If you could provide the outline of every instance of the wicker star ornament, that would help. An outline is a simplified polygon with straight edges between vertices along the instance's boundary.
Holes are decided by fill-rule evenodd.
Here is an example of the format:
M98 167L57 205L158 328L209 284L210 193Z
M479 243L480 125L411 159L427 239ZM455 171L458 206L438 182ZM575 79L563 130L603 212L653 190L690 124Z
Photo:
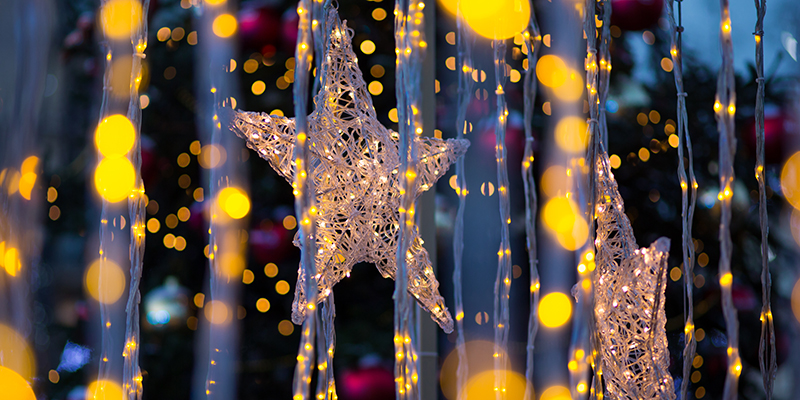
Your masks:
M354 265L360 262L374 263L384 278L395 277L399 226L400 186L398 179L400 160L398 153L398 134L382 126L377 117L351 45L353 32L336 16L329 19L330 40L324 62L325 79L321 89L314 99L315 109L308 117L311 159L308 171L315 187L317 207L316 268L320 303L330 294L333 286L349 275ZM230 125L232 130L289 182L293 182L292 152L295 139L294 119L262 113L237 111L232 114ZM408 290L445 332L452 332L453 321L438 290L438 284L428 255L415 225L413 229L412 246L407 254L408 268ZM417 142L419 163L416 196L430 189L458 157L466 152L470 142L464 140L418 137ZM298 275L293 306L293 321L299 325L305 318L306 300L302 275ZM295 245L300 246L296 236Z

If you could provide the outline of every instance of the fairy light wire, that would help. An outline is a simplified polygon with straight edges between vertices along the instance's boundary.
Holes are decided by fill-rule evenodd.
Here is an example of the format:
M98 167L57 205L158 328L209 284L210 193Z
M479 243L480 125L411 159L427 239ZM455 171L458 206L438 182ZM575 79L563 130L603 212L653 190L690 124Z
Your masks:
M604 140L602 135L600 111L601 107L600 92L607 88L607 81L601 82L600 70L611 66L608 61L602 57L602 65L598 57L598 38L602 45L604 35L609 35L609 30L603 29L598 36L596 17L605 15L605 7L599 10L603 14L598 14L597 0L585 0L583 12L583 32L586 39L587 50L584 66L586 74L587 101L589 108L589 117L587 121L587 146L584 164L589 167L584 179L584 183L578 182L578 198L584 202L585 217L588 225L588 238L576 256L578 266L577 275L577 283L572 291L576 301L576 306L569 356L570 390L574 398L583 398L602 387L597 385L597 379L593 379L591 385L588 381L591 366L594 371L601 370L601 360L597 357L598 353L594 348L595 339L592 333L595 329L593 316L594 312L593 283L594 269L585 266L595 254L595 212L596 196L595 189L598 178L596 166L600 143Z
M764 144L765 140L764 107L765 90L763 42L764 34L764 19L766 11L766 0L755 0L757 19L754 32L755 40L757 83L757 89L755 113L757 146L755 174L759 189L759 218L761 238L761 256L762 260L761 277L762 294L761 327L761 333L759 345L759 365L767 400L772 398L777 369L775 334L771 305L771 277L769 269L769 261L768 236L769 232L766 196Z
M506 398L506 372L509 366L508 354L504 350L508 348L509 322L509 298L511 282L511 270L510 225L511 221L506 142L506 131L508 112L504 87L507 81L506 54L506 40L493 40L496 95L495 150L497 166L497 191L499 195L500 235L500 247L498 253L498 265L494 290L494 351L495 385L494 389L498 400Z
M523 34L524 44L527 48L528 67L523 81L525 142L523 158L521 168L523 178L525 202L525 224L528 258L530 269L530 294L528 327L526 347L526 388L523 400L531 400L534 392L533 382L534 378L534 345L539 326L538 309L540 290L536 234L536 211L538 207L537 189L533 169L534 156L533 151L534 139L532 131L537 85L538 81L535 76L535 68L542 39L534 9L533 1L529 0L531 13L529 27Z
M720 191L718 197L721 207L719 235L720 243L719 279L721 290L723 316L725 320L728 347L727 352L728 363L722 400L735 400L737 396L738 379L743 369L738 349L739 335L739 327L737 313L732 297L732 280L731 266L732 244L730 229L732 212L731 203L733 196L734 171L733 167L736 145L734 126L734 118L736 109L735 76L733 64L733 49L731 35L732 29L729 8L729 0L720 0L720 43L722 51L722 62L717 81L717 92L714 108L719 134L719 179Z
M315 209L314 180L308 179L310 164L307 107L308 106L309 76L310 67L313 56L312 19L312 7L311 0L300 0L297 7L298 19L298 38L295 54L295 80L293 89L296 133L292 156L294 160L294 180L292 185L295 193L295 208L299 229L299 239L301 246L301 281L297 283L302 285L307 299L305 320L303 321L293 385L293 400L303 400L309 398L312 370L315 364L315 354L314 350L317 318L317 283L315 259L316 249L316 213L311 210Z
M454 304L456 331L456 348L459 360L456 373L457 377L457 388L466 388L468 380L469 372L464 325L463 282L462 278L464 237L464 216L468 191L465 173L465 156L461 155L456 162L456 182L459 204L454 225L453 245L454 259L453 281L454 285ZM457 20L457 53L459 70L458 77L458 99L456 123L456 137L466 136L469 131L466 115L472 96L473 82L471 78L474 62L471 52L474 41L474 36L464 20L460 7L461 0L458 0L456 22ZM463 400L466 395L465 390L458 390L458 400Z
M412 247L413 230L415 226L415 206L414 201L419 182L416 178L419 161L417 146L418 139L422 133L422 116L420 87L422 66L426 44L424 34L424 2L412 0L397 0L395 4L395 24L394 29L396 45L396 87L398 107L400 168L399 169L400 193L402 197L399 213L399 242L396 255L396 266L394 300L394 332L396 396L402 400L412 400L419 399L420 394L417 387L418 375L418 362L416 348L416 320L412 314L413 303L407 290L409 265L408 260L409 252Z
M677 93L677 131L679 139L678 154L678 176L680 181L681 195L682 242L684 314L685 322L684 333L683 366L680 393L681 398L686 398L689 384L692 365L696 351L696 341L693 314L693 284L695 256L694 245L692 237L692 226L696 202L697 184L693 166L693 157L691 139L688 128L688 116L682 70L682 33L684 29L680 22L682 18L682 0L678 0L678 23L676 24L673 0L665 2L665 7L670 26L670 34L671 44L670 53L673 64L673 71ZM688 157L688 181L685 161Z
M142 61L145 57L144 52L147 46L148 29L147 18L150 0L144 0L141 6L141 21L131 25L137 27L132 30L130 38L133 53L130 83L130 95L127 114L135 129L134 144L130 154L135 173L134 190L128 199L130 226L130 285L126 308L126 325L123 372L123 394L125 398L131 400L135 399L140 400L142 396L142 378L139 362L140 338L140 318L139 305L141 298L139 286L142 275L145 246L145 211L144 186L141 174L141 122L142 112L138 90L142 75Z

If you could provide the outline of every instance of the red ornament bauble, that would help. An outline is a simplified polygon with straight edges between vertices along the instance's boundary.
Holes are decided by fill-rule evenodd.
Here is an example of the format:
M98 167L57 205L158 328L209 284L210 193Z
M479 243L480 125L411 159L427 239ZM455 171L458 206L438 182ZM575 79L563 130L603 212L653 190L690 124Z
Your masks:
M291 237L290 233L282 226L271 221L266 220L257 227L250 230L249 237L249 241L253 258L260 264L265 264L269 262L278 262L284 259L288 251L292 246Z
M646 29L656 24L663 13L664 5L663 0L611 0L612 7L611 24L616 26L623 30L637 31Z
M239 27L239 35L243 48L252 50L259 51L266 45L274 44L280 34L280 17L276 11L267 7L246 7L241 9L238 15Z
M786 133L791 123L789 119L781 112L771 112L767 111L764 122L764 139L765 163L770 164L776 164L782 162L783 151ZM755 157L757 148L756 143L756 135L755 118L753 117L746 122L746 129L745 140L752 156Z
M375 367L361 368L356 370L346 371L343 374L341 386L342 397L351 400L377 400L394 399L395 395L395 385L393 372L387 368L376 366Z

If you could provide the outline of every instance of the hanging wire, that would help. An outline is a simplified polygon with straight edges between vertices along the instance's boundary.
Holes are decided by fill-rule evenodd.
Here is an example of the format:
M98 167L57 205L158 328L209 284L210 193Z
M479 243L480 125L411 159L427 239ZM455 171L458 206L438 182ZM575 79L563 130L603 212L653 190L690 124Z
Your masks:
M572 293L576 300L576 308L569 354L570 388L573 398L583 398L587 392L594 393L595 383L591 387L587 381L591 365L596 371L600 360L595 349L590 355L585 351L592 346L593 340L591 332L594 331L593 308L593 286L592 279L594 269L586 266L595 258L595 188L597 181L596 165L601 138L599 98L599 92L602 87L599 81L599 66L597 44L598 33L596 19L599 15L602 19L603 8L598 9L599 3L595 0L585 0L583 14L583 30L587 45L587 53L585 61L587 97L589 108L589 118L587 122L587 147L584 164L588 170L585 174L585 183L578 182L578 198L584 202L585 217L588 224L588 238L577 255L578 273L578 282L573 288ZM600 32L608 34L607 29Z
M738 346L739 339L737 311L732 299L732 287L733 277L731 271L732 242L730 232L730 225L732 212L731 205L733 194L734 174L733 163L736 147L736 141L734 127L734 118L736 110L735 75L733 64L733 49L731 35L732 30L729 9L729 0L720 0L721 12L721 22L720 43L722 51L722 65L718 76L716 100L714 106L719 134L719 177L720 191L718 197L721 207L719 235L720 235L720 253L719 270L723 315L726 323L728 364L722 400L735 400L737 396L738 379L742 370L742 366Z
M511 263L510 235L509 226L511 222L506 144L505 140L508 111L505 97L504 86L506 82L506 45L505 40L493 40L494 53L497 118L495 128L497 171L497 189L499 196L499 201L501 232L501 242L498 254L498 266L494 290L494 346L495 390L498 400L505 398L506 394L505 382L509 363L507 351L509 327L509 303Z
M130 96L127 117L133 124L135 133L134 146L130 153L130 157L135 171L134 191L128 198L128 202L130 225L130 285L128 298L126 306L126 325L123 373L123 394L125 398L130 400L135 399L140 400L142 396L142 377L139 364L140 336L140 320L139 305L141 298L139 288L143 267L143 260L145 248L145 190L141 174L141 122L142 112L138 90L142 75L142 61L145 57L144 52L146 48L148 34L147 15L150 0L144 0L141 13L141 23L133 24L136 28L132 30L130 38L133 52L130 82Z
M426 45L424 37L423 13L424 3L406 0L397 0L395 4L395 33L397 60L396 90L397 94L399 123L400 189L402 199L399 211L399 244L397 249L394 300L394 321L395 377L397 398L401 400L415 400L421 398L417 387L418 367L416 348L416 319L411 316L413 304L408 292L408 255L412 247L412 240L414 236L415 204L415 194L419 185L417 174L419 159L417 149L417 142L422 132L422 116L420 87L422 62Z
M333 292L331 291L328 297L323 300L321 312L317 313L316 333L317 337L318 372L316 398L322 400L331 400L337 398L333 366L333 360L336 338L334 321L336 313ZM331 26L329 13L331 6L331 0L313 0L312 19L311 23L314 47L317 57L314 58L316 76L311 95L316 96L326 79L329 66L325 61L330 40Z
M670 52L673 63L673 70L677 94L677 131L679 140L678 153L678 174L682 195L681 209L682 223L682 246L684 287L683 291L684 299L684 312L685 323L684 334L683 367L680 393L681 399L686 399L692 366L696 351L696 344L695 329L693 317L693 285L695 253L692 235L692 229L696 200L697 182L694 172L691 140L688 128L688 118L686 104L687 93L685 91L682 72L682 33L684 29L681 23L682 15L682 0L678 0L678 23L676 24L673 0L664 3L670 26L671 47ZM685 161L688 157L688 183Z
M299 223L299 241L301 245L301 263L300 267L302 278L297 284L305 284L304 291L307 301L306 315L302 327L301 338L294 378L293 399L300 400L309 398L312 370L315 365L314 350L317 316L317 285L315 256L316 252L316 214L314 181L308 177L310 155L309 150L307 108L308 104L309 78L310 65L313 55L311 28L312 11L311 0L300 0L297 9L298 17L298 38L295 55L296 64L294 89L293 87L296 135L293 149L294 171L295 212Z
M534 346L539 324L538 315L538 307L540 291L536 234L536 212L538 208L537 191L533 169L534 156L533 152L534 138L532 132L532 121L535 105L537 82L534 71L538 60L538 53L542 38L535 14L533 0L529 0L531 13L529 28L523 35L527 49L527 55L528 67L525 73L524 82L524 117L525 143L522 167L525 201L525 223L528 257L530 269L530 293L528 328L526 348L526 388L523 400L532 400L534 391L533 383L534 365Z
M757 15L757 20L755 28L757 84L758 84L755 113L756 125L757 151L755 174L759 189L759 218L761 234L761 246L762 268L761 276L762 292L761 333L759 347L759 364L767 400L772 398L777 369L775 334L771 306L771 278L769 270L768 247L768 236L769 232L764 171L764 144L765 140L764 111L765 84L763 54L763 24L766 11L766 0L755 0Z
M464 236L464 215L468 191L465 174L464 154L456 160L456 183L459 202L455 223L453 240L454 262L453 280L454 284L454 309L456 316L456 348L459 360L456 373L457 377L458 400L463 400L466 396L466 392L462 389L466 388L469 374L468 361L464 328L464 310L462 280ZM458 101L456 123L457 137L466 136L469 131L466 115L472 96L473 82L471 75L474 63L471 52L474 41L474 37L465 22L460 7L461 0L458 0L457 9L457 53L459 70L458 81Z

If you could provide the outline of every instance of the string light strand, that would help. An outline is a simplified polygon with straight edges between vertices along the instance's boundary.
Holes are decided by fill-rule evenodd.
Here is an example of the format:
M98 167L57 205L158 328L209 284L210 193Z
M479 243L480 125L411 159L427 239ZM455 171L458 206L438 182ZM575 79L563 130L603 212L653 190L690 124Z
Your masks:
M765 90L763 42L764 36L764 18L766 11L766 0L756 0L757 21L755 28L757 87L756 106L755 110L757 149L755 173L759 189L759 217L761 236L761 254L762 262L761 281L762 291L761 332L759 347L759 364L767 400L772 398L777 369L775 334L771 305L771 276L769 270L769 259L768 238L769 230L766 198L765 167L765 143L764 106Z
M454 257L454 270L453 274L454 290L454 305L456 329L456 348L459 361L457 367L457 388L466 388L468 381L469 372L464 327L464 308L462 282L464 235L464 216L468 191L465 174L465 156L461 155L456 162L456 182L459 204L454 225L453 247ZM458 99L456 123L456 137L466 136L469 131L466 115L472 97L473 83L471 76L472 67L474 63L471 52L474 41L474 36L465 21L460 6L462 0L458 0L457 13L457 53L459 70L458 71ZM458 400L463 400L466 395L466 391L458 390Z
M695 251L692 236L692 226L696 202L697 184L693 166L693 157L690 134L688 128L688 116L682 70L682 36L683 28L680 22L682 18L682 0L678 0L678 23L676 24L673 1L665 1L665 9L670 25L670 32L671 44L670 53L673 63L673 71L677 93L677 131L679 139L678 154L678 176L680 181L681 193L682 238L684 314L685 321L684 334L683 365L680 398L686 398L689 384L692 365L696 351L696 345L695 328L693 316L693 286ZM687 177L685 160L688 156L688 182Z
M534 138L532 133L533 119L537 86L537 80L535 76L535 69L542 39L534 9L533 0L530 4L531 13L529 25L529 29L523 34L524 44L527 48L528 67L523 81L525 142L523 158L521 168L523 178L525 202L525 223L528 258L530 269L530 294L528 328L526 347L526 388L523 400L531 400L534 392L533 382L534 376L534 345L539 326L538 309L540 290L536 234L536 211L538 207L537 191L533 169L534 156L533 151Z
M720 43L722 51L722 62L717 81L717 92L714 108L719 134L719 179L720 191L718 197L721 207L719 235L720 243L719 279L721 290L723 316L725 320L728 347L727 352L728 364L722 400L737 400L738 379L743 369L738 349L739 329L737 313L732 297L732 280L731 265L732 245L730 226L732 212L731 203L733 195L734 172L733 163L736 147L736 141L734 127L734 118L736 109L735 76L733 64L733 49L731 35L732 29L729 8L729 0L720 0L721 15L720 26Z

